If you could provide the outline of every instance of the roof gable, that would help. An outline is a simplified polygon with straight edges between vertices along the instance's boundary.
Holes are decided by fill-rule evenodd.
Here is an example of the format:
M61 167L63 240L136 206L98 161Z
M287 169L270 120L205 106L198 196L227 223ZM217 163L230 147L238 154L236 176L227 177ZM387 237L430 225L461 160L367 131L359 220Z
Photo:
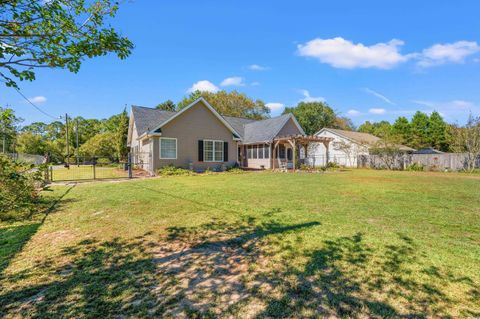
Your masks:
M180 116L189 109L193 107L199 103L201 103L215 115L230 131L238 137L240 138L241 136L232 126L229 122L216 111L203 97L201 97L190 104L178 112L173 112L173 116L170 117L161 123L154 127L151 131L155 131L159 129L168 123L175 120L175 118L179 117Z
M166 111L145 107L136 106L132 106L132 115L137 131L138 136L140 136L147 132L151 130L159 124L164 122L175 115L177 112Z

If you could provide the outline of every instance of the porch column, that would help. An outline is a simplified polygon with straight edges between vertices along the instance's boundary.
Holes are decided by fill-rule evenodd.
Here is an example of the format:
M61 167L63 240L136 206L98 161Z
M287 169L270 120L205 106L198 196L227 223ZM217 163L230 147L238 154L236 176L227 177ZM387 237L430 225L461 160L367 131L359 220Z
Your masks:
M329 161L329 142L327 141L322 143L324 144L324 145L326 149L326 161L325 165L327 165Z

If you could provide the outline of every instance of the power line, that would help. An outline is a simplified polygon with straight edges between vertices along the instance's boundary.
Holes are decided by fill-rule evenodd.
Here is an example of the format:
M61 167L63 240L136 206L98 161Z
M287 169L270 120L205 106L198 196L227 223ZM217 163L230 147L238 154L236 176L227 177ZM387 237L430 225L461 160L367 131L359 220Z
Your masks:
M61 119L61 117L56 117L44 111L37 106L32 102L22 93L21 93L19 89L15 88L18 93L30 104L40 112L45 115L53 119L58 120L56 119Z

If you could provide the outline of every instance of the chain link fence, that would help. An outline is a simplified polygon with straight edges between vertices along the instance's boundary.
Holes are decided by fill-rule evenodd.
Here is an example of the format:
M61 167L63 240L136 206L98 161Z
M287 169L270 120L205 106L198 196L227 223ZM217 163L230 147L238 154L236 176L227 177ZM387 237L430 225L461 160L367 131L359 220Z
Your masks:
M151 175L150 170L151 164L149 160L145 162L143 156L136 156L129 154L127 158L121 159L113 157L95 156L87 156L71 158L69 161L59 164L53 164L49 165L47 179L53 182L64 181L99 180L106 179L124 179Z

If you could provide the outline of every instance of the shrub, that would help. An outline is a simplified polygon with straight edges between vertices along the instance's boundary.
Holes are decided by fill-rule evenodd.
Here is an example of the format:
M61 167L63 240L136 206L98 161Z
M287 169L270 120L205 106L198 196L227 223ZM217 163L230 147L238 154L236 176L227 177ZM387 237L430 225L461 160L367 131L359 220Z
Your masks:
M230 167L226 169L226 172L233 174L240 174L245 173L245 171L237 167Z
M168 165L161 168L157 170L157 175L162 176L179 176L194 175L196 174L192 171L182 168L176 167L172 165Z
M18 162L14 162L4 155L0 155L0 220L17 219L23 219L31 215L35 211L39 198L39 184L43 182L43 176L44 172L43 167L34 169L33 165L26 165Z
M328 162L326 166L327 169L337 169L341 167L335 162Z
M424 165L420 163L414 163L410 165L405 169L408 171L424 171L425 169Z

